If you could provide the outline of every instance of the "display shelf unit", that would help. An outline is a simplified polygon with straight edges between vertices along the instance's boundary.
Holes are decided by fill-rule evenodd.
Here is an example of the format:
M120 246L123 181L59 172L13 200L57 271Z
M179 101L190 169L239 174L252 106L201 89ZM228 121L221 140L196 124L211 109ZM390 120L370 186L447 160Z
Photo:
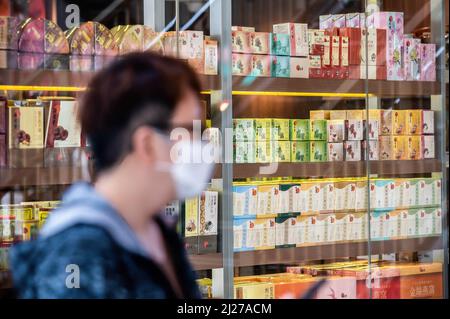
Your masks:
M361 241L359 242L330 243L300 247L283 248L237 252L234 253L234 267L241 267L274 264L290 264L299 263L312 260L326 260L351 257L364 256L368 254L368 241ZM443 245L441 236L431 236L427 237L404 239L399 239L371 242L371 252L373 255L425 250L442 249ZM222 263L222 253L199 255L193 255L189 256L196 270L220 268Z
M297 177L354 177L367 176L366 161L359 161L357 162L332 162L310 163L278 163L277 165L267 166L270 164L234 164L233 169L233 175L235 179L240 178L286 177L290 176ZM441 161L434 159L426 159L428 160L407 161L409 160L399 161L370 161L370 174L384 175L405 174L417 174L438 172L441 168Z
M279 95L332 97L353 98L365 98L365 90L366 80L348 80L310 79L240 76L233 76L232 95L270 95L275 96ZM0 89L4 90L83 91L95 72L76 72L65 70L56 71L50 70L34 70L0 69ZM439 82L401 81L368 80L368 96L390 97L415 96L439 94L440 90ZM219 89L220 84L218 76L210 75L199 75L204 93Z
M30 70L8 69L0 69L0 90L13 90L58 91L80 91L84 90L88 83L95 73L96 72L76 72L65 70L56 71L50 70ZM202 87L207 93L211 90L216 89L219 85L217 76L211 75L199 75Z

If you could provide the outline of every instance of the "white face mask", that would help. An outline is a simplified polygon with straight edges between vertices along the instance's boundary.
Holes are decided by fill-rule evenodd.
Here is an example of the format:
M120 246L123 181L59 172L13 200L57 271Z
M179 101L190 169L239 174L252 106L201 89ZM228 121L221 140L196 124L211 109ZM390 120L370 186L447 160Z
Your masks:
M215 164L213 162L209 163L201 161L202 162L195 162L188 160L182 160L171 163L172 162L157 162L156 167L159 171L169 172L175 185L176 191L177 199L182 200L200 195L207 187L209 182L210 182ZM182 141L177 143L177 149L183 154L194 154L194 152L201 152L202 148L202 141ZM192 155L188 157L192 160Z

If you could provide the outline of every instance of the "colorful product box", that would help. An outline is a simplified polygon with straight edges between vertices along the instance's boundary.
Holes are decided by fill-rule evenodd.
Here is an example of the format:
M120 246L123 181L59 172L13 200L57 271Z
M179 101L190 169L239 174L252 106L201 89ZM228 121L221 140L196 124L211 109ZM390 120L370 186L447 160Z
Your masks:
M279 186L281 203L280 206L280 214L296 213L300 213L302 211L301 202L301 190L300 185L296 184L282 184Z
M310 142L308 141L292 141L290 142L291 148L291 162L309 162L310 158Z
M250 227L249 235L250 241L250 246L255 247L256 250L269 249L274 249L276 244L276 227L275 218L260 218L254 220Z
M368 130L369 140L376 141L378 141L379 136L380 132L380 121L375 119L370 119L369 117L368 126ZM370 115L369 116L370 118Z
M327 149L328 149L326 141L311 141L310 144L310 162L326 162L328 158L327 153Z
M347 139L346 138L345 133L346 133L345 124L345 120L328 120L327 123L327 130L328 142L331 143L335 143L342 142ZM331 112L330 115L331 117Z
M315 141L326 141L327 139L327 121L325 120L318 120L314 119L316 120L310 120L310 131L309 136L310 140Z
M412 81L420 81L420 46L421 40L412 38L404 38L404 62L405 76L405 80Z
M347 111L345 110L330 110L329 112L330 116L330 120L346 120L347 118Z
M409 179L395 179L395 201L394 203L396 208L405 208L410 206L410 203L411 199L410 199L412 188L411 189L411 184Z
M236 216L256 216L257 210L257 187L253 185L237 185L233 187L233 214L236 218Z
M291 247L295 247L296 243L296 216L291 214L275 218L276 236L276 247L279 248Z
M200 195L199 202L199 235L217 235L218 231L218 192L214 191L205 191Z
M309 78L321 78L323 77L322 64L322 57L319 55L309 55Z
M280 212L281 206L280 208L281 202L281 197L279 189L279 185L258 185L258 196L257 211L257 215L263 217L269 215L277 214Z
M232 26L232 31L240 31L251 32L255 32L255 28L254 27L242 26Z
M334 14L333 16L332 14L332 19L333 23L332 27L335 28L341 28L346 27L346 15L344 14Z
M44 108L41 106L8 106L9 138L8 144L10 149L15 148L25 149L30 148L44 148Z
M368 16L366 20L368 28L386 29L386 57L388 73L386 78L389 80L404 80L403 60L403 53L404 49L403 45L404 35L404 18L402 12L374 12Z
M255 140L258 141L268 141L271 139L272 135L272 119L268 119L262 118L264 119L255 119Z
M417 160L422 159L421 144L421 136L406 136L406 159L411 160Z
M233 53L232 56L232 73L233 75L237 75L246 76L250 74L252 70L252 55L248 54Z
M243 142L237 141L234 144L234 162L237 163L255 163L256 161L256 150L255 148L256 146L254 141L247 142Z
M434 234L434 212L431 208L423 208L418 211L418 235L421 236L430 236Z
M218 42L215 40L209 39L205 39L204 42L204 71L203 73L207 75L217 75L218 73L218 54L219 56L218 47Z
M418 109L414 109L416 110L406 110L407 116L406 114L406 119L405 134L410 135L421 135L422 133L422 110Z
M344 143L340 142L336 143L328 143L328 161L343 161L344 159Z
M194 198L186 199L185 203L185 207L184 230L184 237L189 237L198 236L199 234L199 202L197 197Z
M407 111L401 110L392 110L388 109L381 111L381 135L401 135L405 133L406 121L407 115Z
M266 55L270 54L272 37L271 33L265 32L252 32L248 33L248 35L249 39L250 53L255 54L266 54Z
M310 120L306 119L291 119L290 122L290 140L295 141L301 141L299 140L305 141L309 140L310 128Z
M362 120L358 120L348 119L345 121L346 137L349 141L360 141L364 139L364 126L365 121Z
M274 140L285 141L289 141L290 135L290 121L292 120L286 119L272 119L272 135L271 139Z
M361 38L361 31L359 27L348 27L339 29L339 34L340 36L348 38L348 66L361 66L361 45L362 47ZM358 79L359 77L359 69L358 71Z
M81 127L77 120L77 105L76 101L59 101L55 100L50 102L50 106L46 111L46 128L44 144L48 147L81 147Z
M442 263L436 263L428 264L422 263L413 263L415 264L394 265L389 267L395 267L399 269L400 273L400 299L440 299L443 297L442 274Z
M272 162L273 158L273 148L272 141L268 140L270 141L259 141L255 142L255 162L258 163L268 163Z
M365 26L365 13L347 13L345 16L346 22L345 24L347 28L364 28Z
M251 53L250 43L249 32L240 30L235 30L231 32L232 52L235 53Z
M430 134L434 134L434 111L430 110L422 110L422 118L421 116L422 122L422 134L426 135Z
M421 136L421 155L423 159L431 159L435 158L435 142L434 135L423 135L425 136Z
M290 48L291 46L290 41L291 39L289 34L277 33L273 33L272 36L272 43L271 54L273 55L290 56Z
M393 155L395 160L406 160L407 158L407 147L408 145L407 140L407 136L399 136L395 135L397 136L392 136L392 145Z
M418 216L417 214L418 210L414 209L403 209L405 210L401 210L400 214L401 218L400 223L400 237L405 238L410 237L414 237L418 236Z
M390 239L394 239L400 237L400 235L401 211L395 210L391 211L388 211L384 216L383 227L384 225L384 233L386 238Z
M254 226L254 218L235 218L233 221L233 238L234 248L233 248L235 252L242 251L254 250L255 247L251 245L250 234L250 229L253 224Z
M272 60L271 56L267 55L252 55L251 58L251 70L250 74L253 76L270 77L272 74Z
M251 141L255 140L255 120L253 119L233 119L234 139L234 140L239 141Z
M272 56L271 76L274 77L290 77L290 57L286 56Z
M419 44L420 56L420 81L436 81L436 44Z
M395 181L388 179L380 179L378 180L372 180L370 183L370 201L372 209L380 209L391 208L395 207L395 200L396 202L395 196L396 192L395 187Z
M356 190L355 191L355 211L359 212L360 211L366 211L368 206L368 194L367 190L368 184L367 180L363 179L361 180L356 180L355 183Z
M309 76L309 57L290 57L290 63L289 61L290 69L290 77L293 78L308 78Z
M326 110L311 110L310 113L310 120L314 120L318 119L325 120L329 120L330 118L330 111Z
M254 282L249 282L247 283L239 283L234 286L234 299L274 299L274 286L272 283Z
M384 240L386 239L385 232L385 227L384 223L386 218L385 216L387 212L385 211L378 211L376 212L371 212L370 217L371 228L370 235L371 240Z
M271 141L272 145L271 152L272 150L272 158L273 162L291 162L291 148L290 141L278 141L274 140L276 141Z
M436 235L438 235L442 234L442 212L441 208L428 208L431 209L433 211L434 217L434 229L433 227L434 232L432 232Z
M280 24L273 25L273 34L289 34L290 38L290 43L291 47L290 50L290 55L293 56L308 57L308 28L307 24L301 23L284 23Z
M360 141L346 141L343 143L344 151L344 155L345 161L361 161L363 157L362 154L362 142Z
M368 159L371 160L378 160L380 159L379 154L380 151L379 142L378 140L370 140L367 142L368 141L364 141L369 148L368 153Z
M380 136L379 139L379 159L382 160L392 160L394 159L393 146L393 140L391 136Z
M386 30L382 29L370 29L361 29L361 48L360 52L361 56L361 69L363 70L366 65L371 66L386 66ZM366 45L367 47L367 53L366 50Z

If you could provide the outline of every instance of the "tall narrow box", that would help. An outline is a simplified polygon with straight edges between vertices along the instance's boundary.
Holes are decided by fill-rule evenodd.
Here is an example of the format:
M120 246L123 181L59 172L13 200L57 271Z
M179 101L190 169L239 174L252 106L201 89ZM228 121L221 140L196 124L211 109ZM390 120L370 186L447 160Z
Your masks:
M420 56L420 81L436 81L436 44L419 44Z
M410 38L404 38L404 60L405 76L405 80L412 81L420 81L420 39Z

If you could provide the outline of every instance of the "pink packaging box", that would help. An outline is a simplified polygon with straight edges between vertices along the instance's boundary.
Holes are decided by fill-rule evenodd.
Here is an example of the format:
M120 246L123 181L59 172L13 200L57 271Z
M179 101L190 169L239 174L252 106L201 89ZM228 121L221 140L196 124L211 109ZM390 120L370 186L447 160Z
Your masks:
M436 44L419 44L420 56L420 81L436 81L436 64L435 60L436 56Z
M404 38L404 62L405 76L405 80L412 81L416 81L420 80L420 39L410 38Z
M290 35L290 41L291 49L290 47L291 56L297 56L308 57L308 47L309 49L308 40L308 28L307 24L299 23L283 23L279 24L273 25L273 33L282 33Z
M270 77L271 75L271 70L272 60L270 55L252 55L251 58L251 75L254 76Z
M244 54L234 53L232 55L232 74L234 75L238 75L245 76L250 74L251 70L251 61L252 55L248 54Z
M309 76L309 57L290 57L290 77L293 78L308 78Z
M368 28L375 28L387 30L386 35L386 51L387 73L387 80L396 80L401 81L405 79L403 66L404 42L404 18L402 12L374 12L367 17L366 22Z
M235 30L237 31L232 31L232 52L235 53L251 53L250 42L249 32L245 31Z

